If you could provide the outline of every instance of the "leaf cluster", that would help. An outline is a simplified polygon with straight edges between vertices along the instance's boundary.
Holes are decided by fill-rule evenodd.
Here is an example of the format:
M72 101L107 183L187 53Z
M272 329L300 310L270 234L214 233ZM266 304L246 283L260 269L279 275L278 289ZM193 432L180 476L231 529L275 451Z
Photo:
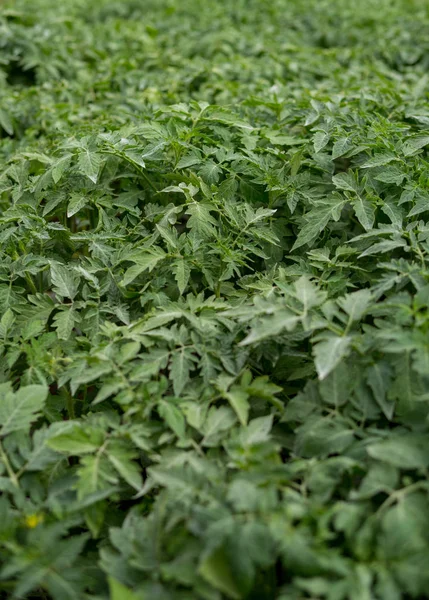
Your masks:
M427 85L429 12L424 0L362 0L351 5L343 0L235 0L70 1L17 0L2 4L0 28L0 598L70 600L392 600L424 598L429 588L429 442L429 150Z

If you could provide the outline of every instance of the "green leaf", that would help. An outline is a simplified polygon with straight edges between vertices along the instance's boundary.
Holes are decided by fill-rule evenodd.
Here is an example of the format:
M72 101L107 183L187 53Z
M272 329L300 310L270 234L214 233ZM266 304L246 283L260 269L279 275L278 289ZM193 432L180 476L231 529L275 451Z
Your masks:
M52 282L54 292L64 298L74 299L77 294L79 285L79 279L71 269L59 263L51 263L50 269Z
M301 276L294 284L296 298L300 301L303 307L303 312L307 313L310 309L323 303L326 298L326 293L318 289L307 276Z
M329 338L316 344L313 349L313 353L315 357L315 364L319 379L323 380L350 352L351 338L347 336L342 337L335 337Z
M173 402L161 401L158 406L158 412L161 418L165 420L168 425L175 433L179 438L184 439L185 437L185 419L183 414L179 407L174 405Z
M190 378L189 374L192 366L191 356L188 350L184 348L179 348L174 353L170 362L170 376L172 380L174 392L176 396L180 396L180 395L188 382Z
M0 389L0 436L5 436L13 432L22 431L28 431L31 425L39 416L45 404L48 393L47 387L43 385L30 385L21 387L15 394L7 384L1 384Z
M243 426L247 425L248 418L250 407L248 400L249 396L247 392L237 386L233 386L229 392L225 393L225 397L229 402L231 406L237 415L240 421Z
M429 449L425 435L415 433L411 434L407 434L391 433L389 437L379 442L373 443L367 447L368 454L373 458L402 469L426 469L429 465Z
M294 450L297 455L307 458L319 457L324 458L331 454L339 454L351 446L354 440L354 430L340 418L336 419L325 419L315 416L316 417L309 416L304 424L299 429L296 436Z
M135 461L136 455L134 451L117 442L114 441L108 444L107 458L119 474L130 486L139 491L142 487L143 483L142 481L141 470Z
M158 263L166 257L165 253L161 248L155 247L142 250L136 255L134 255L132 259L136 264L132 267L128 268L121 283L121 285L125 287L131 283L141 274L146 271L151 272Z
M315 209L309 212L305 217L306 223L300 230L296 240L292 248L292 251L297 249L304 245L314 241L317 236L324 230L326 226L332 218L332 210L330 206L325 206L319 209Z
M172 265L172 269L175 277L180 294L182 295L187 287L191 271L189 264L182 258L175 261Z
M346 203L346 199L333 197L325 202L321 203L311 210L305 215L305 225L301 228L296 240L291 250L295 250L302 246L311 242L315 239L331 220L338 220L340 211Z
M141 596L137 595L131 590L117 580L111 576L108 577L110 596L110 600L141 600Z
M359 190L358 182L351 171L346 173L340 173L332 177L332 180L335 186L339 189L348 191L353 192L357 194Z
M216 219L210 214L213 207L209 204L194 201L194 202L188 205L186 212L190 217L187 224L192 231L193 234L204 239L211 236L214 232L214 228L217 224Z
M391 369L386 361L382 361L371 366L367 371L366 379L373 392L375 398L387 419L392 420L395 406L395 403L389 400L387 395L391 385L392 379Z
M429 145L429 135L417 135L417 136L410 138L406 140L403 146L403 151L405 156L409 156L413 154L417 151L426 146Z
M82 151L78 155L78 164L80 172L88 177L93 183L97 183L99 172L103 161L102 157L99 153L91 151L87 149Z
M89 453L96 452L103 443L103 435L98 431L85 430L77 424L71 424L68 431L61 433L61 432L49 438L47 444L49 447L58 452L74 455L79 455Z
M353 293L345 295L344 297L338 299L338 304L347 314L351 322L355 322L360 320L371 303L372 295L370 291L366 289L364 289Z
M334 143L332 153L332 159L334 160L342 156L348 152L351 148L352 144L349 138L345 137L341 137L343 138L340 138Z
M12 136L14 133L14 129L13 125L12 120L9 113L3 109L0 109L0 125L9 136Z
M207 582L233 600L242 598L241 590L235 579L231 564L226 555L222 547L214 550L202 560L198 570L200 574Z
M206 421L203 428L204 438L202 443L206 446L216 445L218 439L221 434L231 428L236 423L237 419L234 413L230 408L224 407L211 407L208 413Z
M399 483L399 471L394 467L384 463L375 463L370 468L362 482L359 489L359 497L371 497L380 493L380 492L389 494L393 492Z
M314 149L316 153L320 152L329 142L330 138L330 134L324 131L317 131L313 138Z
M372 245L359 255L359 258L376 254L389 252L395 249L400 247L405 248L406 244L405 240L401 239L395 240L385 240L376 243Z
M270 338L282 332L283 330L292 331L300 321L300 317L290 311L285 310L281 310L274 315L263 319L253 327L250 333L240 342L239 346L244 346L257 343L265 339Z
M425 212L429 210L429 195L427 196L419 197L413 208L411 209L407 215L407 218L412 217Z
M79 316L74 309L70 306L64 306L61 311L56 313L54 317L54 326L57 331L58 338L64 340L69 340L76 322L77 324L80 320Z
M218 164L211 160L207 160L202 168L199 169L199 173L203 180L210 184L216 184L219 180L222 170Z
M397 159L395 155L389 152L381 152L376 154L361 165L361 168L372 168L386 165L393 161Z
M273 415L267 415L269 416L259 417L251 420L246 429L241 435L244 443L249 446L256 445L266 442L270 439L270 434L273 423Z
M224 600L232 597L244 600L393 600L426 598L429 588L428 434L429 422L429 170L428 50L429 12L423 0L338 1L140 1L7 0L1 5L0 34L0 597L63 600ZM32 385L44 392L32 398Z
M55 184L56 184L61 180L63 175L69 167L71 160L72 154L66 154L58 159L51 167L52 171L52 178Z
M375 179L384 183L392 184L401 185L407 174L396 167L386 167L381 173L375 176Z
M225 179L219 186L218 191L219 196L224 199L228 201L232 200L235 196L237 192L238 188L238 184L236 179L233 175Z
M359 221L366 231L372 229L375 219L375 211L374 207L370 201L361 197L362 196L357 195L352 201L352 205L355 211L357 217Z
M67 217L71 217L80 211L88 202L88 198L85 197L78 194L72 194L70 200L68 204L67 213Z
M8 308L1 318L0 323L0 336L3 340L8 337L10 329L11 329L15 321L15 316L12 310Z
M351 383L351 378L353 375L352 368L344 362L340 362L337 367L330 371L320 384L320 394L326 403L337 408L344 405L348 400L353 390L353 386Z

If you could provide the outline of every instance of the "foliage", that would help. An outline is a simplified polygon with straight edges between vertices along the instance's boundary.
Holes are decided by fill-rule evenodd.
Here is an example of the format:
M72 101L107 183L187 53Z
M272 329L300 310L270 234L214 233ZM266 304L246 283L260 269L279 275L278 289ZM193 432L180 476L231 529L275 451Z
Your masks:
M63 0L10 0L3 4L0 19L0 354L0 597L63 600L302 600L394 600L425 597L429 588L429 436L429 199L428 124L429 9L424 0L364 0L351 4L343 0L144 0Z

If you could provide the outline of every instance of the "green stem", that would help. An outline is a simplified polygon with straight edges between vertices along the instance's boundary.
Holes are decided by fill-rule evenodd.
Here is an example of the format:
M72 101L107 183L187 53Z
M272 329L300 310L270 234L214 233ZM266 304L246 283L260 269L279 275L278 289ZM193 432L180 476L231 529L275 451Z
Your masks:
M0 440L0 458L4 465L11 481L16 488L20 488L19 483L17 476L14 471L10 463L7 455L5 451L1 442Z
M32 279L28 273L26 273L25 276L25 278L33 294L37 294L37 289Z
M146 174L143 168L124 153L123 152L104 149L101 151L106 154L117 156L121 158L130 164L136 169L152 190L156 192L157 190L155 186L150 179Z
M389 506L400 500L407 495L416 491L420 489L428 490L428 485L426 481L420 480L398 490L393 491L390 495L381 505L378 509L375 515L379 515L383 513Z
M67 410L70 421L75 419L75 417L74 398L72 396L70 392L65 388L65 392L67 397Z

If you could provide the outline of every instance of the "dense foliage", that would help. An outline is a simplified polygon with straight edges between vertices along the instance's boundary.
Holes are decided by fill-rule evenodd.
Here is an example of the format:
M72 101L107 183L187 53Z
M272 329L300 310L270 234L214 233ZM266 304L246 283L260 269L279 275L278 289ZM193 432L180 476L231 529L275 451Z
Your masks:
M18 0L2 2L0 21L0 597L63 600L395 600L426 597L429 586L429 242L429 6L424 0L124 0Z

